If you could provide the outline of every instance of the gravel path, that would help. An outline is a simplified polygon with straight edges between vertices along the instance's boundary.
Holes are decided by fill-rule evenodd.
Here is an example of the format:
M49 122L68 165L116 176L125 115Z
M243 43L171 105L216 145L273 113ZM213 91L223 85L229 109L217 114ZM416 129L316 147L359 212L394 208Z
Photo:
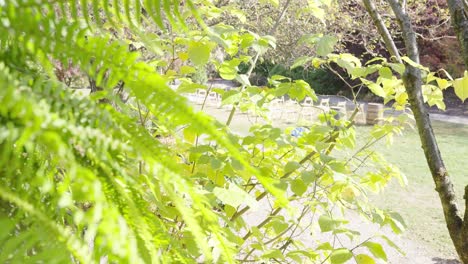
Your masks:
M467 125L468 125L468 116L455 115L440 113L430 113L430 118L433 120L452 123ZM339 96L329 95L331 96L325 95L322 95L318 96L319 100L323 98L329 98L330 100L330 105L335 105L339 102L345 101L348 102L348 108L350 105L354 105L352 101L345 97ZM358 102L366 105L367 103L365 102ZM454 111L447 111L447 113L452 112Z
M444 114L434 113L430 113L430 117L433 121L434 120L445 122L449 122L452 123L468 125L468 117L462 116L455 116Z

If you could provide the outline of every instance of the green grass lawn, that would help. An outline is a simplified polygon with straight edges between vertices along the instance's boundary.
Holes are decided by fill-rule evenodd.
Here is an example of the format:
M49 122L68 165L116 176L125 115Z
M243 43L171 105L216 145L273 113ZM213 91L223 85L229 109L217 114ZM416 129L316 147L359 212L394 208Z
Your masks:
M408 177L408 186L402 188L395 179L382 194L371 197L374 202L382 208L394 210L398 212L405 218L408 228L404 235L409 239L420 243L431 250L435 256L447 258L455 258L456 254L446 228L440 201L423 153L417 131L407 127L402 136L395 136L392 146L387 146L384 139L372 147L378 151L390 162L398 167ZM432 122L445 163L449 173L452 178L459 201L462 213L464 204L462 201L464 186L468 184L468 159L468 126L443 122ZM250 119L247 115L238 113L231 124L231 129L242 134L247 134L250 126L256 120ZM220 121L224 123L227 118L228 111L212 108L206 110ZM356 134L364 137L370 134L371 126L358 126ZM364 138L357 138L358 146L364 144ZM292 126L292 124L287 125L279 122L277 126L281 127Z
M398 166L407 177L409 183L407 187L403 188L395 181L387 188L383 194L373 198L376 204L384 208L391 209L399 212L405 219L408 225L408 231L404 234L410 239L426 243L438 254L447 257L455 257L455 252L447 231L439 199L426 162L417 131L408 128L403 135L394 138L394 142L390 147L386 147L384 142L377 144L376 148L390 162ZM468 126L443 122L434 122L433 125L446 166L455 186L460 206L464 205L462 201L464 186L468 184L467 170L468 164L466 157L468 157ZM359 134L367 134L371 127L358 127Z

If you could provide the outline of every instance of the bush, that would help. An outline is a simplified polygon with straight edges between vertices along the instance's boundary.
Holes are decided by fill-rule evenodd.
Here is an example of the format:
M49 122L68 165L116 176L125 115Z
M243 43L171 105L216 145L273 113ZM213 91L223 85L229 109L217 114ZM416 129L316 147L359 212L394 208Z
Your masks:
M341 79L328 69L321 68L317 69L303 69L302 67L298 67L293 70L291 76L294 80L301 79L305 80L314 90L317 94L334 95L341 91L345 90L345 85Z
M305 80L314 90L318 94L333 95L345 90L345 85L341 79L328 69L322 68L317 69L315 68L310 68L298 67L291 70L290 68L282 64L275 64L270 61L264 61L253 70L253 75L250 80L253 85L264 86L268 85L267 79L275 75L281 75L292 79L293 80ZM238 67L241 73L246 73L249 66L248 64L242 64Z

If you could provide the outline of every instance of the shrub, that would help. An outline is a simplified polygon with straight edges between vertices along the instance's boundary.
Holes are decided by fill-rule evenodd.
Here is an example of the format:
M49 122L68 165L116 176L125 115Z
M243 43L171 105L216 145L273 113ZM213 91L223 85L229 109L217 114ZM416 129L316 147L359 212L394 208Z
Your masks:
M275 75L279 75L287 77L293 80L304 80L310 85L317 94L332 95L336 94L346 89L345 85L341 79L332 72L326 68L298 67L291 70L290 68L282 64L276 64L270 61L264 61L255 67L253 71L254 74L250 80L253 85L263 86L267 84L267 79ZM249 66L248 64L240 64L239 69L240 73L246 73Z

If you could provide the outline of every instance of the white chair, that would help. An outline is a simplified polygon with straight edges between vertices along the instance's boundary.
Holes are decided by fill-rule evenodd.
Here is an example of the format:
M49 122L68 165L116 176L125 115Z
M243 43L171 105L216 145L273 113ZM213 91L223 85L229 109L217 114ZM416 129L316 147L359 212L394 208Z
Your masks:
M289 101L285 103L285 117L287 122L294 122L292 121L297 122L300 116L299 115L299 105L296 101L292 100L289 100Z
M330 99L328 98L324 98L320 100L318 107L319 108L326 112L328 112L330 109L330 104L329 106Z
M197 89L196 94L195 103L199 104L203 104L203 103L205 100L206 94L207 96L207 91L202 89Z
M274 99L269 103L272 104L283 105L285 101L284 98L285 97L282 97Z
M342 102L338 102L335 108L338 112L342 114L346 117L347 113L347 102L345 101L340 101Z
M220 107L221 105L221 98L219 94L215 92L210 92L208 95L206 104L210 106Z
M284 103L284 97L280 97L282 98L277 98L273 100L268 104L269 118L273 120L276 119L281 119L283 115Z
M308 97L306 97L302 103L301 105L302 107L300 114L300 119L305 119L303 120L308 121L312 122L314 119L316 115L313 103L314 103L312 98Z
M301 118L306 121L311 122L316 118L316 109L312 107L308 106L304 107L303 107L300 114L301 114Z
M308 97L306 97L303 102L302 105L307 107L308 106L313 106L313 102L312 98Z

